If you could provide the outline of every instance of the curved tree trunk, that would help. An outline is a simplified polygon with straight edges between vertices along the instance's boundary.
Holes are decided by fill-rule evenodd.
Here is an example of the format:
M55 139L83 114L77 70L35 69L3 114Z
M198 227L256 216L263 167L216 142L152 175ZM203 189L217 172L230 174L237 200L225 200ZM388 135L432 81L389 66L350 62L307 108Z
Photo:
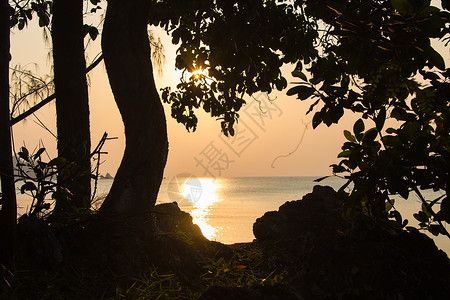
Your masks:
M123 158L110 191L100 210L103 215L108 215L117 219L142 216L154 207L162 179L168 151L168 144L165 114L154 81L150 47L147 28L149 1L143 0L109 0L102 36L102 47L106 68L113 93L125 126L126 146Z
M13 175L12 148L11 147L11 129L9 123L10 119L9 104L9 71L10 49L9 7L7 0L0 1L0 159L1 203L0 220L0 267L3 265L9 269L12 270L14 252L17 210L14 180ZM1 273L9 280L8 272L7 272L2 268Z
M90 171L90 136L88 90L86 79L86 66L84 54L83 9L83 0L53 0L53 7L52 32L56 104L58 145L58 156L66 159L70 162L59 170L58 183L62 188L59 192L55 210L69 212L83 208L88 209L90 205L91 179ZM68 193L62 191L70 191Z

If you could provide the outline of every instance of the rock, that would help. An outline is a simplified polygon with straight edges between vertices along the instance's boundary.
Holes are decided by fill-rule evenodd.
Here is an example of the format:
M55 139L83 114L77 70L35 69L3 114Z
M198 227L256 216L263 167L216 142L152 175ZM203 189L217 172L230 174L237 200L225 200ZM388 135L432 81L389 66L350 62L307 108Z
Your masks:
M195 239L206 240L206 239L203 235L199 226L192 223L192 218L190 214L183 211L179 209L177 202L170 203L164 203L156 205L154 208L156 227L162 232L169 232L174 233L178 232L186 235L186 237Z
M277 212L269 212L255 222L253 228L257 243L261 245L264 253L266 268L286 273L286 281L307 299L450 299L450 262L445 253L437 249L433 241L424 234L401 231L390 233L378 227L368 218L354 224L345 223L341 217L342 211L340 202L335 191L328 187L316 186L311 194L304 196L302 200L284 203Z
M306 234L313 231L324 231L329 230L334 231L339 227L345 227L347 226L340 216L342 211L340 202L335 191L331 187L323 186L315 186L312 193L305 195L302 200L285 202L276 213L274 211L265 213L263 217L257 219L253 226L253 231L255 236L258 241L288 239L291 237L295 238L301 233Z

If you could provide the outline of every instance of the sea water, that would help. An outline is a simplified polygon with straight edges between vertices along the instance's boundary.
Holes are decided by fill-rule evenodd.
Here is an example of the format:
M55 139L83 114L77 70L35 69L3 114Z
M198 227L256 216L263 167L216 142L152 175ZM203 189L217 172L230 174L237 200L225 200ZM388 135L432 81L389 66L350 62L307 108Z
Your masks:
M200 226L203 233L208 239L217 241L227 244L252 241L254 237L252 229L253 223L267 211L275 211L286 201L298 200L312 191L313 187L318 184L332 186L336 191L346 181L337 177L330 177L318 183L314 181L319 177L244 177L222 178L206 178L190 177L188 173L182 175L164 179L156 203L177 202L181 210L191 213L193 222ZM396 199L395 206L412 225L418 224L411 215L421 209L420 200L413 196L406 200L400 198ZM101 196L107 194L112 184L113 179L99 179L97 187L97 195ZM443 236L435 237L431 236L435 241L436 245L450 256L450 239ZM18 194L19 204L19 213L23 213L30 204L30 199Z

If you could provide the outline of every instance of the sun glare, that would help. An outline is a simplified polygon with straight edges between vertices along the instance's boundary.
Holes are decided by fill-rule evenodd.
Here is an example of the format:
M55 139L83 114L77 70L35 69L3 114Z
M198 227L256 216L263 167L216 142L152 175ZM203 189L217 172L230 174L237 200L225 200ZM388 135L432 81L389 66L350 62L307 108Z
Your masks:
M207 74L206 75L207 70L205 69L199 68L195 70L191 73L193 78L197 80L198 80L206 76Z
M221 201L218 191L221 187L217 180L209 178L190 178L185 181L181 190L181 195L192 203L193 207L190 213L193 219L193 223L198 225L201 229L204 236L209 239L214 239L217 234L217 228L211 225L209 218L211 207L214 203Z

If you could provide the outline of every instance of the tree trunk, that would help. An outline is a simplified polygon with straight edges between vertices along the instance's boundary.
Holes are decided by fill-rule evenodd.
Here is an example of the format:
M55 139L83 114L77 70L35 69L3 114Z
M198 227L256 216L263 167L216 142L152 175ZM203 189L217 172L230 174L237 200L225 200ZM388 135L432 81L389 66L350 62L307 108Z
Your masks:
M143 0L109 0L102 36L102 47L106 68L113 93L124 123L126 140L126 146L123 158L110 191L101 208L101 213L120 219L138 216L142 216L154 207L162 179L168 151L168 146L166 122L164 111L154 81L147 27L149 1Z
M83 0L53 0L52 32L54 67L54 80L55 84L58 146L58 156L67 159L68 163L59 169L58 184L62 187L59 191L56 206L56 211L62 210L68 212L82 208L89 208L90 204L91 183L90 172L90 134L88 92L86 78L86 66L84 54L83 8Z
M3 265L12 270L15 243L16 223L17 210L13 170L11 138L9 103L9 71L10 49L9 7L7 0L1 0L0 5L0 170L1 192L0 231L0 266ZM9 274L2 271L3 275Z

